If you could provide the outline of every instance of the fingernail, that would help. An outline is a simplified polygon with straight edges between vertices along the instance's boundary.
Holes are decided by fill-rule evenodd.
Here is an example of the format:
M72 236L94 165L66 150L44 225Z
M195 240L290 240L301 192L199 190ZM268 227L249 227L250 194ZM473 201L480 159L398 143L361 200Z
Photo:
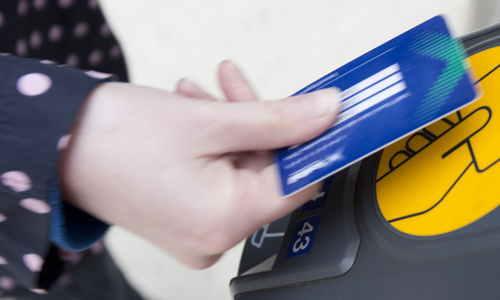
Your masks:
M222 62L224 65L225 63L225 67L232 71L236 69L237 69L234 63L229 59L227 59Z
M192 81L186 78L181 78L183 79L179 80L178 85L179 87L184 88L190 88L194 85Z
M227 59L222 62L226 65L226 68L231 72L238 74L246 81L247 81L247 77L246 74L244 74L241 68L235 63L231 60Z
M309 94L301 100L301 104L306 114L309 119L315 119L327 117L331 116L337 113L339 109L340 102L339 95L340 90L337 88L329 88L318 91Z

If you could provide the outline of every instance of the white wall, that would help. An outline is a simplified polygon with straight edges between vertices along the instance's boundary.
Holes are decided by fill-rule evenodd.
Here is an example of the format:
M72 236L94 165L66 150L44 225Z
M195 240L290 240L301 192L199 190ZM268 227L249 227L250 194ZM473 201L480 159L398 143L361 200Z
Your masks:
M473 0L260 0L141 0L100 0L112 26L121 42L130 67L131 78L134 83L166 89L171 89L179 78L186 76L200 83L213 93L219 94L215 78L215 72L218 62L226 58L231 58L245 68L247 74L265 100L288 96L311 82L391 38L437 14L445 13L454 32L460 35L472 31ZM241 245L227 254L216 266L204 271L194 271L186 269L150 245L120 229L115 228L108 237L107 243L130 279L150 299L229 299L228 280L235 275L241 250Z

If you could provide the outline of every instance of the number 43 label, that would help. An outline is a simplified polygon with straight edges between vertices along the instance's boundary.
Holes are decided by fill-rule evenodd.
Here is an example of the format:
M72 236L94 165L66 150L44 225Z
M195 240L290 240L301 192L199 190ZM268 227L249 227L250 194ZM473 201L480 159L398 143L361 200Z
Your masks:
M285 258L287 259L308 253L311 251L312 246L321 218L321 214L300 221L296 224L288 250Z

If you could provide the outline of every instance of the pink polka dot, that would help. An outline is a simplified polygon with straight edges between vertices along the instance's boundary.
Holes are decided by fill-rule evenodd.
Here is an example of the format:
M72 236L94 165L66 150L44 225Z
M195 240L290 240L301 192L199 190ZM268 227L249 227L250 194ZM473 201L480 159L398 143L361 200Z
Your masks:
M88 32L89 28L89 25L85 22L81 22L77 24L74 29L74 36L77 38L81 38L85 36Z
M16 192L23 192L29 190L31 187L31 181L29 177L25 173L18 171L11 171L5 173L1 175L0 179L1 179L3 185L8 187L12 190Z
M6 265L7 263L6 259L4 257L0 256L0 265Z
M83 254L80 252L74 252L61 249L59 251L59 256L61 260L69 262L72 264L76 264L80 262L83 257Z
M27 210L28 210L38 214L43 214L47 213L51 211L51 207L45 201L33 198L28 198L20 201L19 205Z
M51 42L55 43L60 41L64 33L64 29L61 25L57 24L50 26L48 33L48 37Z
M50 60L41 60L40 63L45 64L54 64L56 63Z
M73 67L77 67L79 63L79 56L77 54L73 53L74 54L71 54L67 57L65 62L66 64L67 65Z
M46 4L46 0L33 0L33 7L37 10L43 10L45 8Z
M88 61L90 65L95 66L99 65L102 61L103 57L103 54L101 50L97 49L91 52L88 58Z
M73 253L69 258L68 261L72 264L78 264L81 260L83 258L83 254L79 253L75 253L77 252Z
M12 278L4 276L0 277L0 288L4 289L5 290L11 290L15 288L16 287L16 283L15 282Z
M28 53L28 47L27 43L25 39L21 38L22 39L18 39L16 43L16 54L19 56L26 56Z
M98 254L102 253L103 249L104 249L104 245L102 241L99 241L95 243L90 247L90 251L95 255L99 255Z
M61 8L65 9L70 7L74 4L74 0L58 0L58 3Z
M64 150L68 147L67 146L69 143L71 136L72 135L68 134L63 136L59 139L57 146L57 149L60 151Z
M70 274L65 274L61 276L58 281L58 284L62 286L68 286L73 280L73 276Z
M0 28L3 26L5 18L4 17L3 13L0 12Z
M91 9L97 9L99 5L97 0L89 0L88 3L88 7Z
M47 75L39 73L31 73L22 76L18 79L17 84L17 88L20 93L26 96L37 96L42 94L46 92L52 85L52 81Z
M85 74L90 77L98 79L104 79L112 77L112 75L110 74L100 72L92 70L88 71L86 71Z
M18 6L17 9L18 15L22 17L27 15L29 8L29 4L27 0L22 0L18 2Z
M22 257L24 263L29 270L33 272L37 272L41 271L44 261L39 255L35 254L27 254Z
M37 30L37 31L32 32L32 33L30 37L30 45L33 49L37 49L42 45L43 41L43 36L41 32Z
M4 222L7 218L6 216L0 213L0 222Z
M111 34L111 30L108 25L107 23L103 23L101 26L100 31L101 36L106 37L110 36Z
M29 289L30 291L36 294L47 294L47 291L43 289Z
M121 55L121 50L119 46L117 45L115 45L110 49L109 54L110 58L114 59L118 59Z

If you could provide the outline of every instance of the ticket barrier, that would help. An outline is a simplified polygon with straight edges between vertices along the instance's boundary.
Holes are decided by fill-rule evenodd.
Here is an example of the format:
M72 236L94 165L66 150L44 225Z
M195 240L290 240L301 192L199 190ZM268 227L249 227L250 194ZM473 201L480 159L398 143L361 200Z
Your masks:
M461 38L484 93L481 99L344 170L325 181L323 189L313 199L291 214L262 228L246 241L238 274L230 283L231 294L235 300L351 299L500 299L500 180L500 24L476 32Z

